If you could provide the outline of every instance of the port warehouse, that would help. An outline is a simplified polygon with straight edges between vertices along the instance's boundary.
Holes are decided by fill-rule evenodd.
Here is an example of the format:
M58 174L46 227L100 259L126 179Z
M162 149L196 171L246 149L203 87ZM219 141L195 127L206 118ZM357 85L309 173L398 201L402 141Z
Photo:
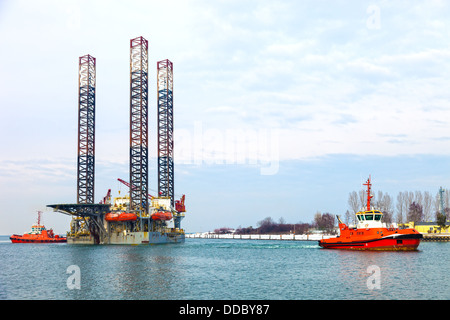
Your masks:
M413 228L414 228L419 232L423 234L441 234L441 227L438 226L436 222L421 222L413 223L415 222L411 222L406 226ZM446 230L447 232L450 226L450 222L446 222Z
M423 241L450 241L450 233L448 233L450 225L450 222L446 222L446 227L444 231L448 231L446 232L441 232L441 227L440 227L435 223L437 222L419 222L415 223L411 222L408 225L416 229L419 233L423 234Z

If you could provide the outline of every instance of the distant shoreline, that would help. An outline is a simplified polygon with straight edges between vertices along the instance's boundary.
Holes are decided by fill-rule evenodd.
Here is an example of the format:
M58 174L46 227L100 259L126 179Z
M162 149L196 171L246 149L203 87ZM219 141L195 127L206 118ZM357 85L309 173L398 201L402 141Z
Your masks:
M229 239L252 240L281 240L304 241L318 241L322 239L327 239L335 236L336 235L322 234L303 234L299 235L289 234L218 234L205 232L203 233L188 233L184 236L187 238L210 239ZM424 237L422 241L439 241L450 242L450 234L424 234L423 233Z
M252 240L282 240L305 241L316 241L333 237L332 235L324 234L303 234L299 235L289 234L217 234L205 232L203 233L194 233L186 234L185 237L188 238L214 239L229 239Z

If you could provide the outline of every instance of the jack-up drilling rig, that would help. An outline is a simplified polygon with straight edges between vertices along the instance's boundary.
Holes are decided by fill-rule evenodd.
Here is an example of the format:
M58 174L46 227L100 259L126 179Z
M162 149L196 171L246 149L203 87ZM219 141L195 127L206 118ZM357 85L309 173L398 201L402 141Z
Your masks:
M118 178L118 180L129 188L129 195L115 197L111 204L111 189L99 204L94 203L95 101L95 59L89 55L80 57L79 91L78 178L78 198L76 204L63 204L47 205L57 211L72 216L71 228L67 238L67 243L122 244L144 244L178 242L184 242L185 235L180 223L185 214L185 194L178 200L174 200L173 123L173 64L168 59L157 62L158 109L158 196L152 196L148 192L148 41L142 37L130 39L130 183Z

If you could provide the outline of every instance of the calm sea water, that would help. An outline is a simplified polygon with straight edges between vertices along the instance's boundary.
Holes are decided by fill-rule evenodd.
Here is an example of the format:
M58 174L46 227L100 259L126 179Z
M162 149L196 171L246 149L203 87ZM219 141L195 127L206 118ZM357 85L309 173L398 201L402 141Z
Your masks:
M422 242L417 252L359 252L321 249L316 242L261 240L185 239L187 243L149 246L99 246L56 244L13 244L3 235L0 239L0 299L104 299L237 300L244 299L248 300L359 299L379 300L388 299L450 299L450 287L444 284L450 280L450 243ZM69 289L67 279L75 275L69 266L79 266L80 288ZM367 284L379 284L378 288ZM374 266L378 271L372 274Z

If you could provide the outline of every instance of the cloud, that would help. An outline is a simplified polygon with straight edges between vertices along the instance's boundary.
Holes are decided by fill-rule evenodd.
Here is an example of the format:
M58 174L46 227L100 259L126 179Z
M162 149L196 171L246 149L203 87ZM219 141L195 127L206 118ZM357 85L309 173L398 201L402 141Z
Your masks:
M150 40L150 66L158 59L167 57L175 61L175 120L177 128L190 130L196 121L201 121L206 128L213 127L224 132L228 128L264 128L285 130L289 137L281 136L281 140L316 141L302 150L307 154L337 152L337 147L317 148L314 144L332 140L334 145L348 145L352 152L359 153L363 142L370 136L373 152L383 149L386 141L381 134L405 134L410 141L425 141L444 136L445 124L438 122L448 117L447 106L449 95L445 90L450 58L450 51L435 40L446 36L448 6L440 2L409 4L380 2L381 28L377 31L366 27L368 3L331 5L309 2L222 2L213 5L206 1L170 2L175 9L170 16L159 3L133 2L126 5L114 2L106 14L100 1L90 3L90 11L78 10L83 5L74 2L51 7L51 2L41 2L31 7L23 3L8 6L9 13L0 25L0 31L16 50L0 52L3 61L21 61L20 68L28 70L26 78L17 79L17 64L3 66L2 73L9 79L1 93L2 105L15 105L12 109L3 107L2 133L20 131L18 122L5 119L19 118L36 132L31 144L26 136L20 137L26 149L35 152L37 144L45 145L50 154L58 156L59 145L64 144L64 153L73 152L68 143L76 140L77 76L77 56L93 51L98 60L97 121L97 148L100 159L127 159L129 38L142 34ZM156 104L154 67L150 76L151 144L156 138L155 104ZM31 34L31 46L38 48L32 56L20 57L29 45L15 40ZM7 33L19 14L31 24L19 24L14 34ZM52 139L47 129L55 124L60 126L57 139ZM293 152L285 150L279 157L292 159ZM159 28L167 19L177 21L163 29ZM21 155L13 145L6 141L7 147ZM412 153L422 150L409 143ZM42 13L39 19L33 15L33 9ZM28 89L24 91L15 84L21 82ZM36 126L38 117L45 126ZM120 28L114 21L121 16ZM48 30L53 37L42 37ZM44 59L51 51L53 59ZM370 133L354 133L369 129ZM426 40L432 34L433 42ZM63 37L67 31L71 36ZM132 16L123 13L137 13Z
M448 126L450 93L447 89L450 70L450 52L448 48L450 5L444 1L378 1L380 29L367 28L368 8L373 2L338 1L334 3L319 1L193 1L148 1L108 2L108 11L103 1L66 2L42 1L0 2L0 42L7 50L1 50L0 104L1 186L7 198L13 195L16 202L23 198L22 190L32 191L38 203L50 201L74 201L76 166L78 57L89 52L97 58L96 133L97 188L100 195L118 176L127 174L129 151L129 39L141 35L149 39L149 117L151 166L154 177L156 150L156 61L167 58L174 62L174 113L176 136L176 163L188 163L179 173L186 177L197 169L210 169L217 163L260 170L269 156L275 155L280 164L293 160L317 159L332 155L390 157L398 155L449 155ZM195 143L197 125L202 125L201 144ZM198 154L203 162L199 168L195 164ZM18 212L12 205L7 210Z
M51 180L55 183L58 183L72 179L76 171L76 159L71 160L67 159L64 160L60 158L56 160L52 160L43 158L27 158L29 159L13 160L4 160L0 161L0 177L2 177L2 182L6 184L18 181L35 184L39 184L43 181Z

